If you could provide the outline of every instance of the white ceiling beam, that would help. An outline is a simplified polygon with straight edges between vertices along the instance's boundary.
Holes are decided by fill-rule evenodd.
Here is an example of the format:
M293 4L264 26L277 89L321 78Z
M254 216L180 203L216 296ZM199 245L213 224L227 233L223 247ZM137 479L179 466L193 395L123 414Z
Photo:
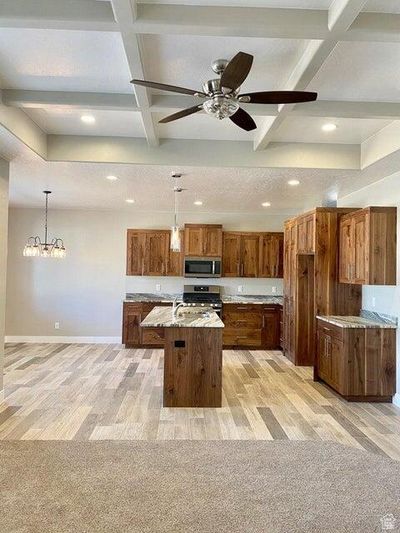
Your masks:
M2 101L4 105L23 108L46 108L59 107L81 109L140 111L133 94L69 92L57 91L37 91L13 89L2 89ZM396 120L400 119L400 102L337 101L317 100L316 102L300 104L294 107L291 112L291 116L311 117L344 118ZM193 106L199 101L195 97L183 95L156 94L151 96L151 104L149 109L152 113L156 112L165 113L171 111L184 109ZM242 104L242 107L255 116L268 116L273 117L278 115L278 105Z
M107 31L118 31L111 6L108 2L101 2L94 0L2 0L0 3L0 27L57 29L80 30Z
M158 147L149 147L144 139L120 137L107 137L60 135L48 135L48 161L64 161L164 165L193 166L284 168L360 169L360 146L343 144L274 143L265 151L253 152L251 142L231 141L184 140L164 139Z
M333 50L338 41L333 39L318 41L311 41L308 45L300 60L292 72L286 84L282 89L289 90L305 90L309 84ZM334 0L330 7L328 17L331 32L346 32L365 4L367 0ZM255 150L264 150L272 140L275 133L286 117L293 109L294 105L281 105L278 116L267 120L255 137L254 146Z
M140 36L135 33L133 29L133 24L136 18L137 12L136 0L111 0L115 18L118 24L132 78L146 79L142 57ZM140 108L141 116L146 138L149 146L158 146L159 140L150 109L150 98L148 90L144 87L136 86L131 86L135 94L137 103Z

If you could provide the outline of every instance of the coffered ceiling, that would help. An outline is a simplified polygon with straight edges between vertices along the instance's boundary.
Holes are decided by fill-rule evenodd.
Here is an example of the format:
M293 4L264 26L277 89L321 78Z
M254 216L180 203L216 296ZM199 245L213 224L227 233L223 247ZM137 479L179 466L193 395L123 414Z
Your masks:
M165 168L186 167L262 169L285 177L309 168L309 175L323 179L331 170L342 180L354 171L359 172L400 150L400 4L396 0L198 0L4 0L0 4L0 125L45 161L54 162L151 165ZM252 133L241 130L228 120L219 121L201 112L168 124L159 124L160 118L198 102L194 97L133 87L129 82L134 76L200 90L203 82L215 76L210 67L212 61L221 57L229 59L240 50L255 56L252 70L242 90L316 90L319 95L316 103L277 106L243 105L256 121L257 129ZM9 140L0 134L0 155L9 157ZM328 123L336 125L335 131L325 132L322 127ZM93 117L91 124L81 121L83 114Z

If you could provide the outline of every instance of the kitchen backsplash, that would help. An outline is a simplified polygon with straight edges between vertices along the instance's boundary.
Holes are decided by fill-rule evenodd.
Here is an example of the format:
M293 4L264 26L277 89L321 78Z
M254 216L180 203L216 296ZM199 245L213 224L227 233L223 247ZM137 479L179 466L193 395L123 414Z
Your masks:
M126 276L126 293L144 292L157 293L157 285L159 285L159 292L173 294L182 292L184 284L193 284L220 285L223 289L223 294L240 294L238 287L242 287L241 294L254 295L270 295L272 294L283 295L283 279L249 278L221 278L201 279L177 277L157 277L135 276Z

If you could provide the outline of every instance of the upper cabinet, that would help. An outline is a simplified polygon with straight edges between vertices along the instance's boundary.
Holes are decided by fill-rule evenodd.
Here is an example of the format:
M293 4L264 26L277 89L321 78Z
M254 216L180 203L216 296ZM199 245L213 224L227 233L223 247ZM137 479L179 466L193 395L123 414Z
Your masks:
M310 254L315 253L315 214L314 213L303 216L297 218L297 248L299 254Z
M258 277L275 278L279 278L283 276L283 233L278 233L231 232L223 232L223 277L239 277L254 278Z
M388 207L369 207L364 209L355 211L342 217L340 223L339 279L341 283L347 283L364 285L396 285L396 208Z
M185 256L204 257L221 257L222 253L222 225L215 225L209 224L205 225L195 224L185 224Z
M262 233L260 237L260 266L259 277L270 278L283 278L283 252L284 240L283 233Z
M181 276L183 269L183 252L173 252L170 248L170 230L134 230L129 229L127 233L127 275L164 276ZM183 231L182 233L182 244L183 242Z

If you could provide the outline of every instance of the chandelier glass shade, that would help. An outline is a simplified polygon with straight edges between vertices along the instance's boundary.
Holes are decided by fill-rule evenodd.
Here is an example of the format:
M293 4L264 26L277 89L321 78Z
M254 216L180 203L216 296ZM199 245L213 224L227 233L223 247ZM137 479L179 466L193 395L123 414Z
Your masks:
M172 176L175 180L175 185L173 190L174 192L174 223L171 228L170 245L170 249L174 252L181 252L181 233L180 228L177 221L177 209L178 211L177 202L177 194L183 190L177 186L177 178L181 176L173 174Z
M203 103L203 108L206 113L220 120L231 116L237 112L239 108L239 104L238 101L227 96L221 95L217 95Z
M66 255L66 250L62 238L54 238L49 243L48 234L48 196L52 191L43 191L46 196L45 213L45 228L44 241L41 241L39 236L29 237L23 250L23 256L28 257L41 257L64 258Z

